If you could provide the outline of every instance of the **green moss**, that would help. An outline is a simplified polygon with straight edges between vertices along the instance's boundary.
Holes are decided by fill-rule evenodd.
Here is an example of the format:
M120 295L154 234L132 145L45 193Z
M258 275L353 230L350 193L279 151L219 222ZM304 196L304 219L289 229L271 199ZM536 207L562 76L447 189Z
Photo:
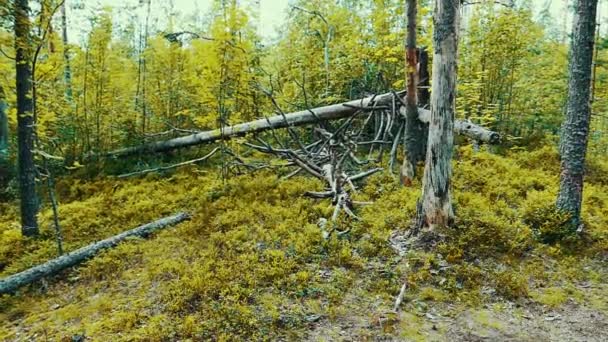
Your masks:
M486 310L482 310L475 312L472 316L473 320L478 323L483 327L498 330L504 329L504 325L501 321L494 317L490 311Z
M541 289L532 293L532 298L536 301L544 305L555 308L560 306L565 303L568 299L568 295L566 291L562 288L556 287L549 287L551 288Z
M317 224L319 218L331 216L332 208L327 201L315 201L301 197L305 191L322 189L320 182L304 177L279 182L271 171L231 178L224 185L214 171L203 174L187 169L168 176L127 180L100 179L88 182L72 179L60 179L61 219L68 251L177 211L189 210L193 220L159 233L149 239L133 239L104 252L79 267L48 280L46 290L40 291L40 283L22 290L20 295L0 298L0 329L0 338L14 339L19 330L15 322L26 322L29 336L46 334L50 340L70 339L73 334L84 334L102 340L146 340L225 340L306 339L311 328L310 316L320 325L336 325L355 316L373 325L358 323L364 336L427 340L440 333L415 314L425 314L430 306L448 305L463 308L498 302L504 298L513 301L528 297L546 305L559 305L569 298L605 310L603 285L608 273L601 259L608 247L608 187L598 179L586 186L583 213L586 228L584 237L573 244L563 240L547 245L539 242L556 231L560 223L551 210L557 190L557 178L552 160L540 169L532 166L533 157L554 158L551 149L518 153L508 158L463 148L454 168L454 198L457 217L456 228L442 232L446 238L431 251L412 251L400 258L386 241L395 230L405 232L409 228L422 184L403 189L389 174L374 174L355 196L359 201L374 201L373 205L357 208L361 221L339 218L339 228L350 233L325 239ZM52 214L47 208L40 215L43 234L39 239L24 239L20 237L15 204L0 212L0 271L3 277L56 256L56 248L50 225ZM405 280L409 287L399 316L386 315ZM488 329L500 329L492 319L479 318ZM586 281L594 286L582 292L577 286Z

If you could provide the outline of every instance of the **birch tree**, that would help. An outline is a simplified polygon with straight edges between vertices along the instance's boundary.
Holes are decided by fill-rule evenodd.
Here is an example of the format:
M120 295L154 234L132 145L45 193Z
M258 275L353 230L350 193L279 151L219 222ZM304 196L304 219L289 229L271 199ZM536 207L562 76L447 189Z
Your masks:
M558 209L571 215L571 222L574 228L579 227L582 201L584 169L590 123L590 100L593 52L596 22L597 0L575 0L574 5L574 12L570 50L569 76L568 87L568 96L566 108L566 117L562 127L560 143L561 168L560 177L560 188L557 199L557 205Z

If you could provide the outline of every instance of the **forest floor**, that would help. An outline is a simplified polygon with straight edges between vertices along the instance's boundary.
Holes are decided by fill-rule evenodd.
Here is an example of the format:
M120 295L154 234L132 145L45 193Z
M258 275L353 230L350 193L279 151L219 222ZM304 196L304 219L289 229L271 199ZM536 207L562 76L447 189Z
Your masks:
M160 232L148 239L131 239L70 270L0 298L0 339L9 341L40 340L71 340L83 337L95 341L252 340L313 340L564 341L602 341L608 330L608 162L593 159L589 161L583 215L586 229L581 237L567 237L561 227L565 217L553 211L559 170L556 152L548 148L502 156L461 148L454 163L454 198L457 217L456 228L443 232L444 240L429 250L395 250L389 241L408 229L420 190L420 183L405 189L388 173L372 175L353 197L374 204L357 209L360 221L341 218L338 225L350 233L325 239L317 221L331 216L332 208L329 202L303 198L303 192L323 188L319 181L303 177L282 181L273 171L232 177L224 183L212 167L189 167L176 173L121 180L103 176L87 182L71 176L57 181L66 250L70 250L185 209L193 215L192 220ZM41 213L42 236L34 240L20 237L16 203L0 204L0 278L56 257L50 209ZM394 300L404 282L408 285L402 305L393 312Z

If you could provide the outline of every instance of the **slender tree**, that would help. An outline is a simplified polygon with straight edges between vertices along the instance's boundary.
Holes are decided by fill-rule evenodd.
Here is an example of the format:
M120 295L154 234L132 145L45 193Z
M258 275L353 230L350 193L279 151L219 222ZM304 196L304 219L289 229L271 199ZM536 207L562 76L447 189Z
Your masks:
M407 27L406 50L407 86L406 105L405 144L405 156L401 171L401 180L403 185L410 185L416 173L416 166L418 162L423 161L425 156L427 132L426 125L418 119L418 110L417 87L419 77L417 69L418 57L416 46L416 30L417 4L416 0L407 0Z
M568 93L566 109L566 117L562 127L560 143L561 168L560 179L560 187L557 199L557 208L571 215L571 223L574 228L579 227L582 200L584 169L590 123L590 104L593 52L597 6L598 0L575 0L574 5L574 12L570 50Z
M432 230L437 226L446 226L451 224L454 217L451 199L451 167L456 88L457 55L459 7L460 0L435 0L434 27L433 41L434 47L432 78L433 76L431 99L431 115L424 172L422 201L419 207L422 224Z
M9 132L7 111L8 105L6 99L5 93L3 88L0 84L0 164L7 160L8 154L8 145L9 141L8 138Z
M29 8L28 0L14 0L14 17L16 64L17 119L18 123L18 167L20 190L20 202L21 212L22 234L26 236L33 236L39 233L37 218L38 206L38 199L36 191L36 171L33 154L35 125L33 116L32 85L31 64L30 66L31 52Z
M11 177L10 172L11 167L8 160L9 154L9 133L8 116L6 111L8 107L3 87L0 84L0 189L3 187L5 186ZM0 190L1 194L2 190Z
M69 56L68 35L66 5L66 0L61 5L61 12L62 34L63 49L64 61L64 72L65 94L66 98L68 102L72 103L72 76L70 60Z

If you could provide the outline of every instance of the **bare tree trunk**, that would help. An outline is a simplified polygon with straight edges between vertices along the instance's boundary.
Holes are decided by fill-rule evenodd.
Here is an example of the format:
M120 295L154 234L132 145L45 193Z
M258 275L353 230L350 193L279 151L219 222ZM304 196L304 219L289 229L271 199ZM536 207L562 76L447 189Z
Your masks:
M90 47L88 42L85 51L85 62L84 66L83 87L83 98L84 128L84 141L83 145L84 145L83 149L85 149L87 153L91 151L90 133L88 113L87 95L88 85L88 75L90 52Z
M8 116L6 111L8 107L6 99L4 90L0 84L0 164L6 161L8 157L8 150L9 142L8 135L9 137Z
M64 62L64 72L65 94L66 98L71 104L72 100L72 76L69 55L68 43L67 24L66 1L64 1L61 6L62 33L63 48Z
M265 118L230 126L225 126L219 129L204 131L189 135L162 141L158 141L136 146L119 149L104 154L105 156L120 157L128 156L145 152L162 152L223 140L228 140L233 137L275 129L298 126L350 117L361 109L368 110L374 106L390 105L392 98L392 93L380 95L351 101L344 103L271 116ZM456 120L455 125L455 132L477 140L492 144L499 143L500 135L475 124ZM430 110L419 108L417 119L426 124L430 122L431 118ZM403 106L399 110L403 113ZM94 156L89 154L89 158Z
M147 12L145 22L145 31L143 41L143 48L141 53L143 54L142 60L142 103L141 101L142 109L142 136L145 136L146 130L147 107L146 96L146 72L147 74L145 51L147 47L148 42L149 28L149 21L151 4L151 0L147 0Z
M434 46L433 69L433 90L431 96L431 115L423 184L423 190L421 208L422 223L431 230L439 226L450 226L454 217L451 199L451 164L453 145L454 122L456 87L457 55L459 7L460 0L435 0L434 27L434 33L433 42Z
M566 118L562 126L560 145L561 166L560 181L560 187L557 199L557 208L571 215L571 222L575 228L579 226L582 201L584 169L590 122L590 94L593 52L597 6L598 0L576 0L574 4L575 8L572 31L572 39L570 47L570 54L568 96L566 112Z
M407 0L407 40L406 44L407 78L406 113L405 136L405 154L401 171L401 181L403 185L409 186L416 174L416 167L418 163L424 160L425 151L426 125L418 120L417 86L418 82L416 39L416 28L417 6L416 0Z
M351 101L344 103L290 113L283 115L277 115L231 126L223 126L219 129L197 133L164 141L160 141L137 146L124 148L107 153L107 155L116 156L127 156L145 152L162 152L201 144L221 140L230 139L231 137L273 129L315 123L324 120L331 120L343 118L350 116L363 107L367 107L372 101L376 104L381 105L387 105L392 99L392 92L380 95Z
M425 47L418 49L418 86L417 101L419 107L427 109L430 104L430 93L429 89L430 83L430 77L428 63L428 52ZM425 142L427 139L428 131L428 127L425 126ZM424 149L426 152L426 144Z
M20 197L22 232L24 236L38 235L39 231L37 219L38 207L38 199L36 191L36 171L33 154L35 125L33 116L32 85L30 58L31 50L29 8L27 0L15 0L14 5L16 65L17 118L18 122L18 165L20 189Z

